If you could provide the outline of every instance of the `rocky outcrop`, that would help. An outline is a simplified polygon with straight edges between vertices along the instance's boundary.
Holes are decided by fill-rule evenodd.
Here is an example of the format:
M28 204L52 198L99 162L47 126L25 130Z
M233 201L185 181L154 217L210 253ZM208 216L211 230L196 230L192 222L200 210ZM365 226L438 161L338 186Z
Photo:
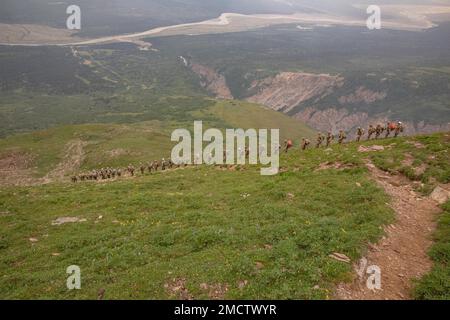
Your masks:
M191 70L199 76L201 86L217 98L222 99L234 99L229 88L227 85L225 77L217 72L213 69L209 67L195 63L191 63L190 66Z
M342 77L325 74L296 73L294 72L282 72L275 76L260 80L254 81L249 89L251 95L246 100L256 103L262 104L275 110L279 110L287 113L300 104L312 98L320 99L332 93L336 87L342 87L344 79Z
M350 104L363 103L368 104L381 100L385 99L387 97L387 93L385 92L376 92L365 88L365 87L362 86L355 90L355 92L347 96L343 96L338 99L338 100L341 105Z
M321 111L315 109L310 107L311 108L306 108L294 115L294 118L298 119L308 124L312 127L320 131L326 132L328 131L337 132L342 129L343 130L349 131L353 128L370 122L368 114L360 112L350 113L346 108L331 108Z
M437 186L432 193L431 192L430 198L442 205L446 203L450 198L450 185L445 185L447 186Z
M342 129L348 132L352 132L359 126L366 128L370 125L383 124L397 119L391 119L387 116L370 116L364 112L351 112L345 108L334 107L323 110L318 110L312 107L308 107L295 114L294 118L301 120L317 130L325 132L329 131L336 132ZM420 133L430 133L442 131L450 131L450 124L429 124L422 121L418 123L404 122L405 128L404 134L409 135L414 135Z

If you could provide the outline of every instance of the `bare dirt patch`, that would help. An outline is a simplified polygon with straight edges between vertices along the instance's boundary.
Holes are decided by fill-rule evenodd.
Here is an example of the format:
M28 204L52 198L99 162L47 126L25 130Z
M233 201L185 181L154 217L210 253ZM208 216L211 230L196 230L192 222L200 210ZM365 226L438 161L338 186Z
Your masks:
M208 292L208 297L213 300L222 300L226 297L225 296L229 289L229 286L226 284L212 284L202 283L201 285L200 283L200 288L204 291Z
M172 297L174 297L180 300L193 300L193 296L191 295L186 287L186 279L182 278L175 278L168 282L169 283L164 284L164 286L168 294Z
M129 153L127 150L120 148L118 149L116 149L108 151L105 153L111 158L116 158L125 155Z
M227 85L225 77L213 69L209 67L195 63L191 64L191 70L201 79L200 83L202 87L203 87L220 99L234 99L229 88Z
M68 143L65 150L65 156L61 162L50 172L46 176L43 180L47 182L57 180L62 180L66 175L77 171L81 165L84 158L84 153L83 149L86 143L81 140L75 140Z
M358 152L362 153L369 152L373 152L382 151L386 149L382 146L376 145L371 145L373 146L364 147L366 146L361 146L358 148Z
M327 74L316 74L296 72L282 72L275 76L253 82L249 91L253 93L252 96L246 99L247 101L262 104L276 110L283 110L283 112L288 112L301 103L315 97L324 97L332 93L336 87L340 87L344 84L344 79L338 76L334 76Z
M441 210L434 200L427 198L423 198L416 194L411 183L407 178L400 176L392 176L387 173L376 168L372 163L368 162L367 166L376 182L392 197L392 206L396 214L396 223L385 228L386 234L379 243L370 245L366 257L369 265L375 265L381 268L381 281L382 289L374 291L367 288L365 278L356 276L353 282L339 285L336 292L336 299L377 300L391 299L396 300L405 300L411 298L412 280L419 278L428 272L432 266L432 262L426 253L432 244L432 234L436 226L436 217ZM357 265L354 270L359 270Z
M317 169L314 171L331 170L329 169L342 170L354 168L354 165L352 164L348 164L337 162L327 162L319 165Z
M402 165L407 167L411 167L413 170L415 175L418 176L419 176L425 173L425 172L428 167L425 163L423 163L418 166L414 166L414 162L415 160L414 156L409 153L405 153L407 154L404 154L405 158L402 162Z
M32 172L31 167L33 160L33 156L27 153L19 151L9 151L0 155L0 185L24 185L33 184L34 180L32 176Z
M53 221L52 221L51 225L53 226L57 226L69 223L86 222L87 220L83 218L75 217L60 217Z
M418 149L423 149L427 147L423 144L419 142L415 141L406 141L406 143L412 145Z

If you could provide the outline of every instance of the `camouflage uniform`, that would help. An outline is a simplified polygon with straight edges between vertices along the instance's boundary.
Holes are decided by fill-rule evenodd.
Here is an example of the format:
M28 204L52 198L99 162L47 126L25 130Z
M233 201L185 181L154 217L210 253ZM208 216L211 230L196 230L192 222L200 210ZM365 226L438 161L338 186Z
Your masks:
M326 139L326 146L329 147L329 146L334 139L334 135L330 132L328 132Z
M378 139L382 133L383 133L384 129L380 124L378 124L375 130L375 138Z
M167 161L169 169L172 169L174 165L174 164L170 158L167 160Z
M319 133L317 138L316 147L316 148L320 148L323 142L324 138L322 134L323 133Z
M346 138L346 135L343 130L340 130L339 135L338 143L341 144L343 143Z
M398 123L395 130L395 137L399 137L397 136L401 133L403 133L404 129L402 122L398 122Z
M360 127L358 127L357 132L357 137L356 141L359 142L360 142L361 139L364 134L364 130Z
M310 141L307 139L303 138L302 141L301 148L302 150L306 150L309 145L310 145Z
M135 176L134 175L135 168L130 164L127 169L131 176Z
M375 132L375 127L374 129L373 125L370 125L368 131L368 140L370 140L372 136Z
M391 124L388 122L385 128L386 134L385 133L385 138L388 138L390 136L391 130Z

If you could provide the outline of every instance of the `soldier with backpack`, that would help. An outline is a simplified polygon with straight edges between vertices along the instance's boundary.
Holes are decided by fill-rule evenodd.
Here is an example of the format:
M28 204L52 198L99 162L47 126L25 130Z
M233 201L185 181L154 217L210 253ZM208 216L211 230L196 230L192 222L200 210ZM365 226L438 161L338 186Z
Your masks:
M289 149L293 147L293 143L292 140L288 139L290 140L285 140L285 152L286 154L289 150Z
M402 122L398 122L398 123L395 130L394 136L397 137L398 137L399 134L404 132L403 122L402 124Z
M360 142L361 139L364 134L364 129L363 129L360 127L358 127L357 130L357 137L356 141L359 142Z
M338 143L341 144L342 144L347 137L346 136L345 132L342 130L340 130L339 135Z
M316 148L320 148L323 142L324 138L322 134L322 133L319 132L318 135L316 144Z
M331 131L329 131L326 138L326 147L329 147L333 140L334 140L334 136Z
M308 139L304 138L302 138L301 148L303 151L307 149L307 148L310 144L310 141Z

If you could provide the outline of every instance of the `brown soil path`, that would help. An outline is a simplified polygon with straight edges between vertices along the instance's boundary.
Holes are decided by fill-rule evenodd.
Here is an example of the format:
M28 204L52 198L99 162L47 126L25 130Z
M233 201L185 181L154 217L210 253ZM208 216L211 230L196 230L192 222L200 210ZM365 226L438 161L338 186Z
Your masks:
M83 149L87 142L80 140L73 140L68 143L66 147L65 156L63 160L50 172L44 177L44 181L48 182L56 180L63 180L67 174L73 173L77 171L80 167L84 158L84 153Z
M421 277L431 269L432 262L426 253L432 244L432 234L436 226L436 218L441 209L436 202L428 198L423 198L414 191L410 180L401 176L393 176L375 167L369 160L367 166L375 180L392 198L391 205L396 214L396 223L385 228L386 235L377 245L371 245L366 256L368 266L377 265L381 270L381 290L373 291L367 288L366 283L368 276L365 272L358 276L355 270L355 279L352 283L339 284L336 294L336 299L379 300L389 299L398 300L412 299L411 295L413 280ZM356 271L361 266L355 266Z
M32 166L33 160L33 156L29 154L17 151L12 151L3 155L0 159L0 186L28 186L44 184L56 181L61 181L68 178L66 175L76 172L80 167L84 158L84 151L83 149L87 143L81 140L72 140L66 146L65 151L65 155L61 162L43 178L37 178L33 176L33 170Z

